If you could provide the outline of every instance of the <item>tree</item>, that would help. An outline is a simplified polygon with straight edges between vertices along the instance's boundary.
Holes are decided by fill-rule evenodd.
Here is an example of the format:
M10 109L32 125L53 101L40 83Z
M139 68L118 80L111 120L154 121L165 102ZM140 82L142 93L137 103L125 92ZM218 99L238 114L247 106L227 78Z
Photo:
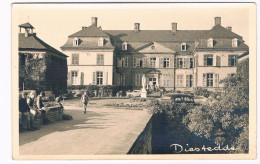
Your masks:
M222 82L224 85L224 92L219 96L213 98L209 98L207 102L201 106L189 110L183 121L185 122L191 132L198 136L203 136L214 141L216 143L214 144L234 146L238 152L247 153L249 148L249 142L248 144L249 136L248 130L249 120L249 59L247 59L238 64L237 73L235 76L229 77L223 80Z

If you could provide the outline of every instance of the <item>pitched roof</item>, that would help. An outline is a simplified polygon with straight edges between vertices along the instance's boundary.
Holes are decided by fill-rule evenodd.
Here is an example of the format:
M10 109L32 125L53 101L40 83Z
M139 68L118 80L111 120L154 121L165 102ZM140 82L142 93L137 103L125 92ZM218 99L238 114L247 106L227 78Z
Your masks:
M39 38L37 37L35 33L33 34L29 34L28 38L27 36L26 38L24 33L19 33L19 50L39 50L52 52L64 57L68 57L67 56L54 48L49 45Z
M108 35L101 30L101 29L94 25L90 25L92 26L81 28L83 29L69 36L70 37L108 37Z
M26 28L30 28L34 29L34 28L31 24L27 22L28 23L26 23L19 25L19 27Z
M203 38L207 38L205 39L213 38L211 39L224 38L233 38L242 39L242 37L240 35L236 34L233 32L225 28L220 25L217 25L215 26L210 30L205 33L206 34L201 37Z
M67 41L61 48L63 50L73 49L92 50L96 49L101 50L114 50L115 47L112 45L109 37L103 37L104 41L104 42L103 46L98 46L98 39L100 38L92 38L80 37L79 40L79 45L77 46L73 46L73 42L74 38L70 37L69 37Z
M106 33L110 36L111 36L114 42L162 42L190 42L200 38L207 31L203 30L178 30L177 32L173 32L170 30L143 30L136 32L132 30L105 30Z
M248 50L248 46L242 41L238 41L238 46L236 47L232 47L232 39L230 38L222 38L218 39L214 39L214 45L213 47L209 47L207 46L208 40L209 39L201 39L199 42L198 47L197 45L196 49L218 49L225 50L223 49L234 50Z

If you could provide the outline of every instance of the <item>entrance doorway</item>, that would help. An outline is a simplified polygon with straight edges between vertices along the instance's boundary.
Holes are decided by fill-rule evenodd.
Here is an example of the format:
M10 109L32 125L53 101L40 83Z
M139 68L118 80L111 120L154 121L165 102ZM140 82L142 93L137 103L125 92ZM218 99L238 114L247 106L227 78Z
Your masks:
M149 78L149 85L151 85L155 86L156 84L156 78Z

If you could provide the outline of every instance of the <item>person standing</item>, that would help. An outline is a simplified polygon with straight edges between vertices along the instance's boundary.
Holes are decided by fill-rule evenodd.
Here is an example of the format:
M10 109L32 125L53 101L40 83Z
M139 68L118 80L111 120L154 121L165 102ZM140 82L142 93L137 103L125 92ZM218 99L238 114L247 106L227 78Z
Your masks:
M84 114L86 114L86 110L89 99L87 92L88 91L85 91L81 98L81 102L83 106L84 112Z
M20 124L21 122L21 128L24 129L30 130L31 129L30 122L30 109L26 101L27 96L26 93L22 93L22 94L19 98L19 112L21 112L21 119Z

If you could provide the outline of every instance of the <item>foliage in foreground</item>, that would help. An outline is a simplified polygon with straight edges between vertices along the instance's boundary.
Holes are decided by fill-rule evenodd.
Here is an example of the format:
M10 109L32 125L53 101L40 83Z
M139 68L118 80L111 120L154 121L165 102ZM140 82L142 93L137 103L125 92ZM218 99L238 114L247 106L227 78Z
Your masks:
M236 75L225 79L221 82L224 84L224 93L223 93L215 98L211 98L203 105L190 110L188 112L184 119L184 121L190 130L192 132L198 136L203 136L214 140L216 144L224 145L229 144L230 146L234 146L237 150L237 152L243 153L247 153L249 148L248 142L249 138L249 131L248 127L249 121L249 84L248 67L249 61L245 59L238 67L238 71Z

